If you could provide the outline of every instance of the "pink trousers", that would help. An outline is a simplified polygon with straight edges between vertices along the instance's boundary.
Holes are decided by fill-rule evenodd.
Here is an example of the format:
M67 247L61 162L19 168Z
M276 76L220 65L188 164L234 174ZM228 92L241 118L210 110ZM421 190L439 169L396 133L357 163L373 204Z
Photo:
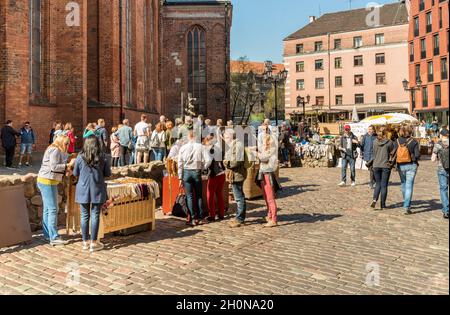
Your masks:
M274 190L270 184L270 175L266 174L265 174L261 183L263 190L262 188L264 198L268 209L268 218L275 223L277 223L277 205L276 203Z

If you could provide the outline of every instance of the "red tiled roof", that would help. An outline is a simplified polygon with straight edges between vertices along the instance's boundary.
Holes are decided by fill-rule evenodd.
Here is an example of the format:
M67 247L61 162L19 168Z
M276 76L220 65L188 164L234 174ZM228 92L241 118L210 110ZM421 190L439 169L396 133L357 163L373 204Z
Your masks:
M241 61L240 61L231 61L231 73L251 72L249 71L251 71L257 74L263 74L265 70L265 66L264 62ZM285 68L283 64L273 64L274 69L272 73L276 74L284 70Z

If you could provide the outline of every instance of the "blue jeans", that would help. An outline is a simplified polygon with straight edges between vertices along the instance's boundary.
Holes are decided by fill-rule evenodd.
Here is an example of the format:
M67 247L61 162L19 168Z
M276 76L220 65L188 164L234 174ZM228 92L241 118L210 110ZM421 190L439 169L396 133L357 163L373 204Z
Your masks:
M403 208L406 209L411 209L411 202L413 194L414 183L418 168L417 164L413 163L408 164L404 164L399 166L399 174L400 176L402 193L404 201Z
M58 215L58 185L46 185L39 182L37 185L41 193L43 204L43 217L42 221L43 227L43 234L45 238L51 241L55 240L58 236L58 229L57 225Z
M166 155L165 148L153 148L152 150L153 152L155 161L159 161L163 162Z
M98 241L98 235L100 220L100 215L102 204L80 204L81 212L81 223L82 237L83 241L87 242L89 240L94 241ZM90 222L90 228L89 225L89 220ZM91 236L89 239L89 234Z
M449 191L449 173L442 168L438 168L438 175L440 190L441 200L443 207L443 213L448 215L449 211L449 195L448 197Z
M342 159L342 165L341 174L342 182L346 182L347 180L347 165L351 166L350 167L351 175L351 181L354 182L356 181L356 161L354 158L347 156L346 157Z
M391 173L391 169L387 168L374 168L373 171L376 184L376 186L373 197L373 200L378 201L381 193L381 206L382 208L386 208L386 203L388 192L388 187Z
M288 163L289 161L289 150L286 148L282 148L281 150L283 161L284 163Z
M197 170L183 170L183 181L186 194L187 204L188 210L189 208L191 220L199 220L203 219L203 191L201 171ZM195 213L194 196L197 201L197 207L198 213Z
M243 182L239 182L241 183L233 183L232 186L233 193L235 200L237 204L237 209L236 220L240 223L244 223L244 222L246 218L246 212L247 208L244 191L243 190Z

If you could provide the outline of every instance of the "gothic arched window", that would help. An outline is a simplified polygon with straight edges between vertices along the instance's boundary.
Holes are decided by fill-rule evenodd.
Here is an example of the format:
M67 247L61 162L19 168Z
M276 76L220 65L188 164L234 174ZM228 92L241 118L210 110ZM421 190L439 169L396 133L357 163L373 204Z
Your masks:
M207 93L206 62L206 34L204 30L198 26L194 26L188 33L187 44L188 42L188 91L192 96L192 97L197 99L195 111L197 115L201 114L206 115L207 111L206 105L207 101Z
M41 72L42 54L41 47L42 49L41 40L41 5L40 0L29 0L30 10L29 18L30 30L30 49L29 53L30 67L30 93L41 93Z

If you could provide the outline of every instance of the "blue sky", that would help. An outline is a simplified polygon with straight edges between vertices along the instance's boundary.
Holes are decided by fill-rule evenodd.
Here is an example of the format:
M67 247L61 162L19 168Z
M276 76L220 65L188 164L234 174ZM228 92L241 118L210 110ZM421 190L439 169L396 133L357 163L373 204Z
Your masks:
M242 56L247 56L250 60L255 61L273 60L275 62L282 62L282 57L283 47L282 40L289 35L307 24L309 20L310 15L320 16L319 11L322 14L339 11L348 10L350 0L232 0L234 8L231 47L231 59L237 59ZM352 0L352 8L361 8L372 2L383 4L396 2L396 0Z

